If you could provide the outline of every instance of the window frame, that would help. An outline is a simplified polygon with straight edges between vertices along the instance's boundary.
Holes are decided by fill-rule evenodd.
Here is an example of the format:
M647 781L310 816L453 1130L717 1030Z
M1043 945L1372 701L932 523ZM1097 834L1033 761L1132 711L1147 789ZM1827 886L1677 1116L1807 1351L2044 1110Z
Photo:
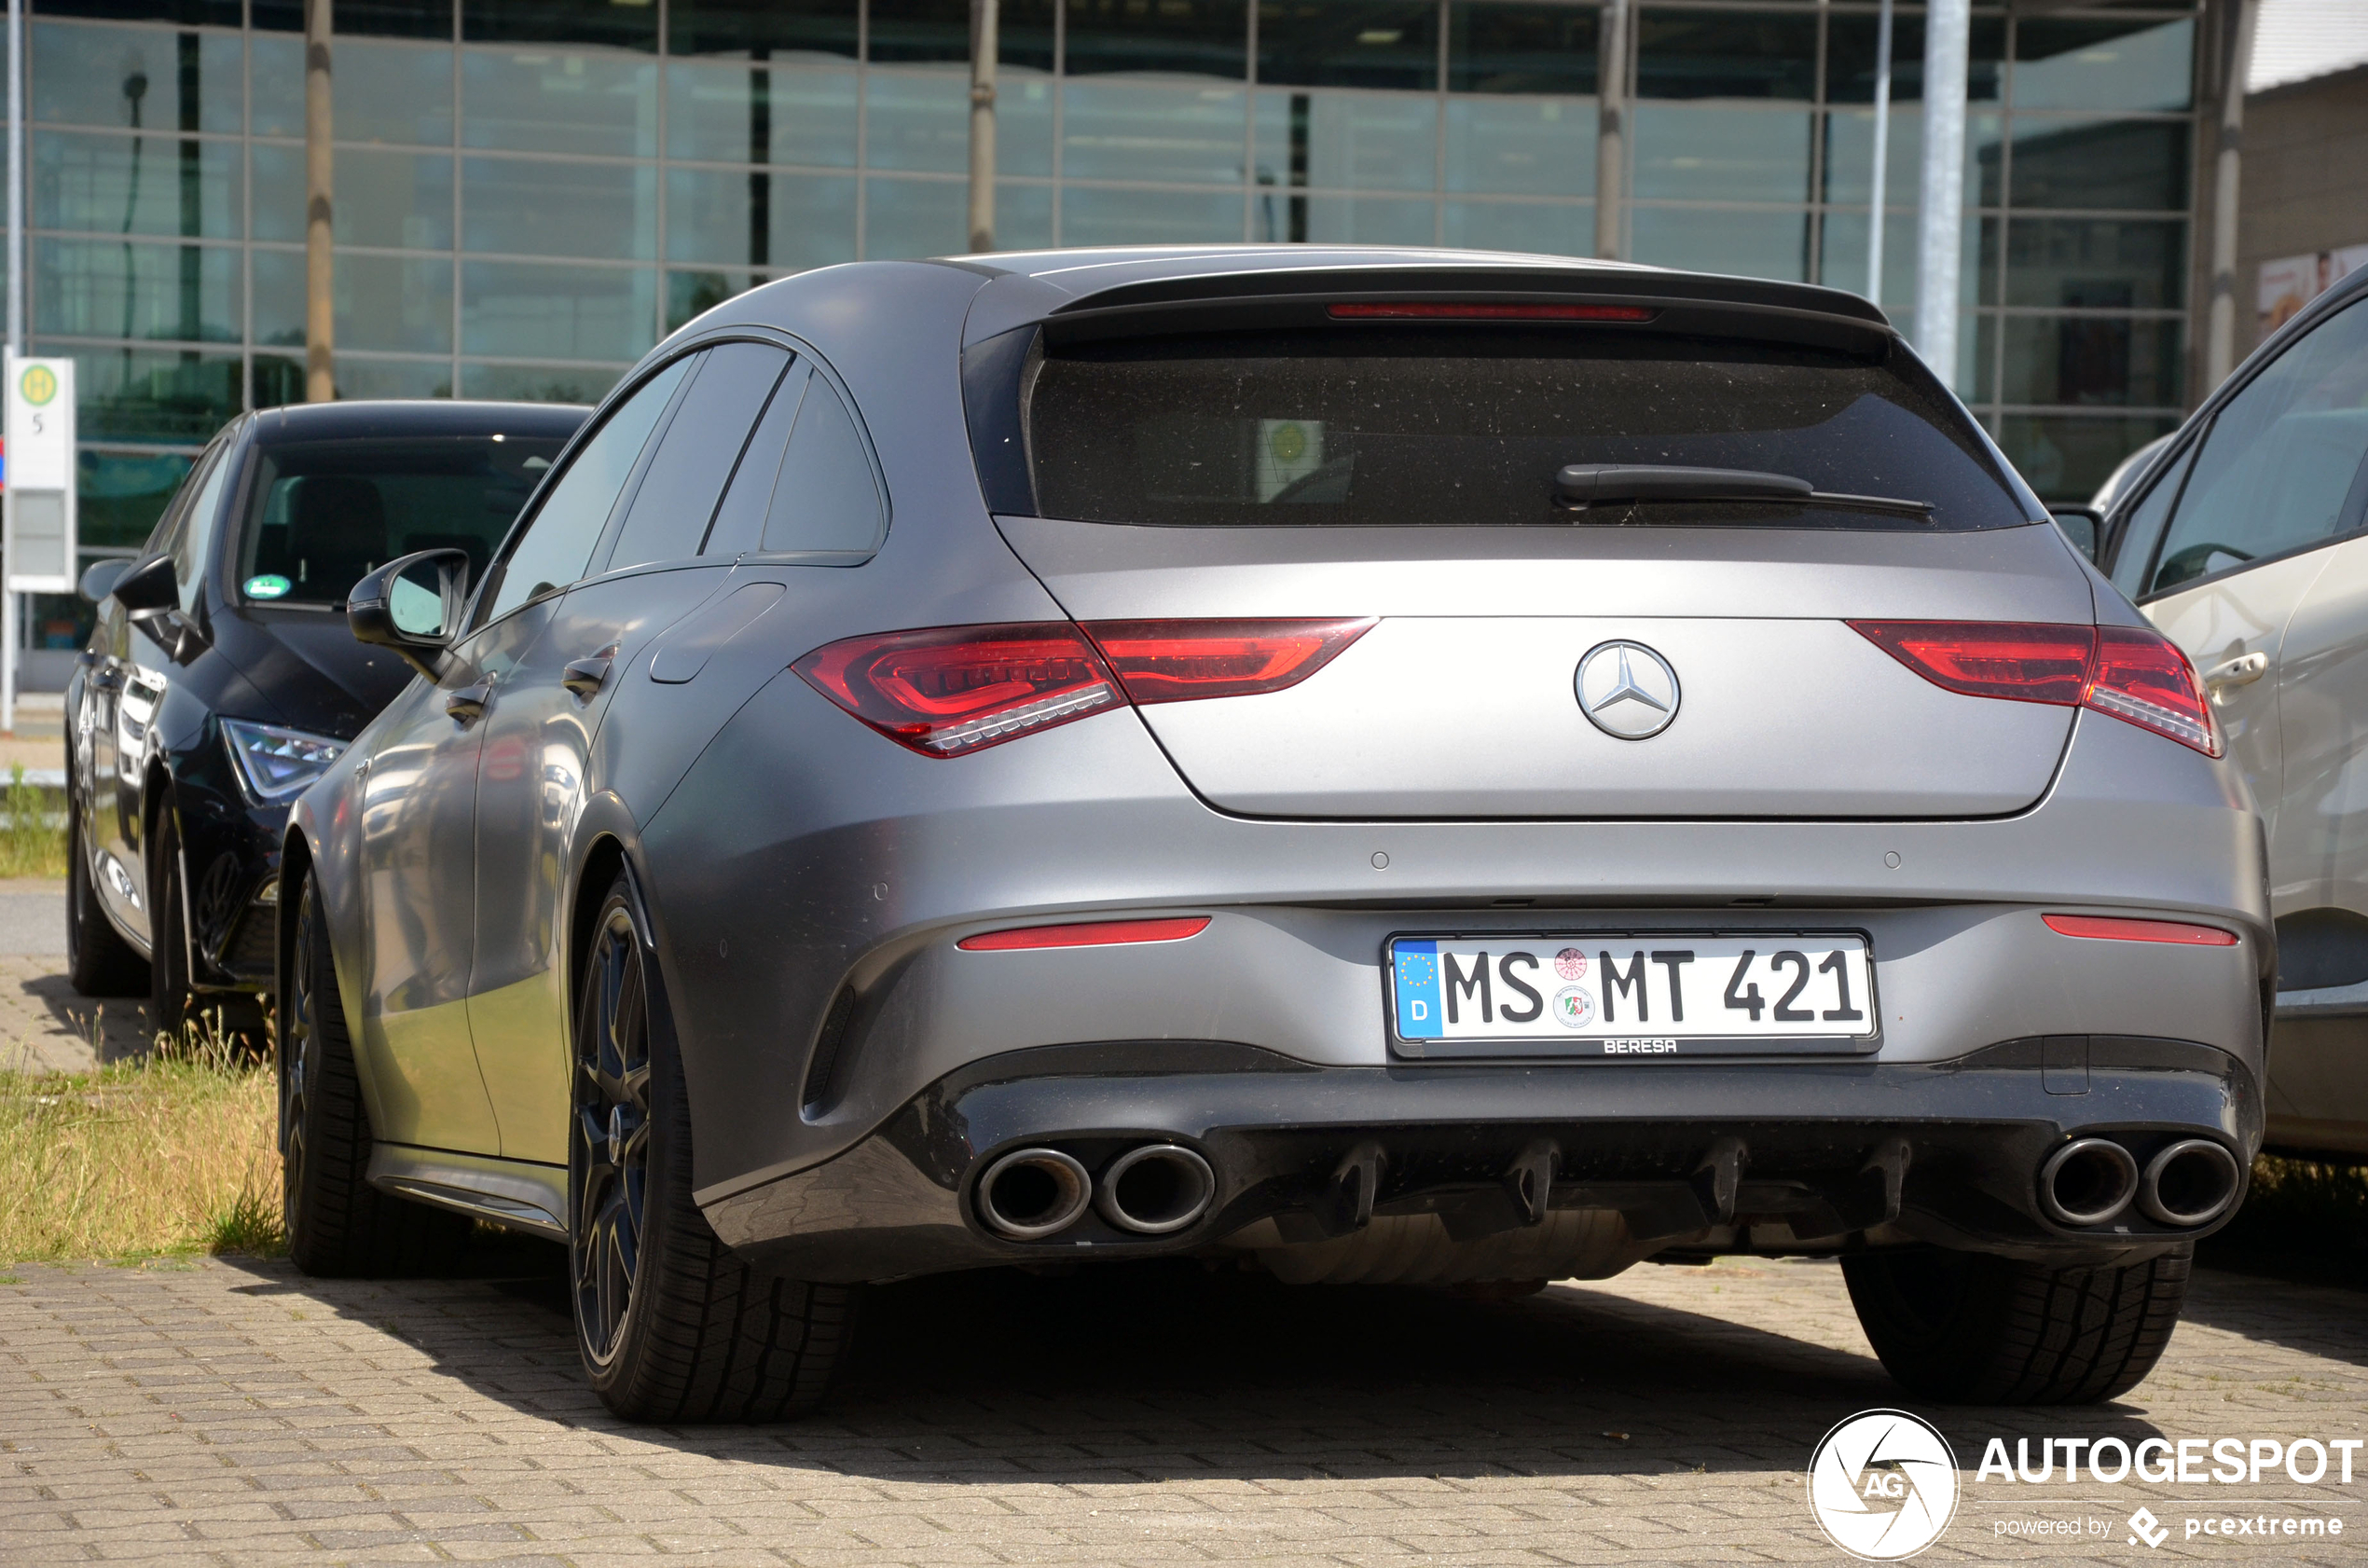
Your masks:
M708 346L705 339L649 363L616 385L562 449L498 546L481 580L472 586L470 603L456 641L462 641L537 603L559 597L578 583L594 580L590 574L556 586L551 593L523 600L498 617L489 615L489 587L497 589L519 546L567 475L627 403L662 374ZM618 493L587 557L587 564L608 542L626 497L636 489L650 455L669 423L683 393L697 377L691 373L669 396Z
M829 361L801 342L795 352L835 395L853 426L863 455L871 472L876 507L876 523L872 543L862 550L821 550L769 551L763 549L761 532L757 548L742 552L737 558L769 564L846 568L861 566L876 557L885 546L892 525L891 499L883 465L859 403L845 381ZM794 423L785 438L784 456L797 431ZM968 443L966 430L961 437L966 447Z
M742 561L768 566L860 567L884 550L893 523L892 498L877 447L856 398L836 368L805 339L781 329L737 323L719 328L684 346L664 363L668 364L684 355L737 341L781 349L792 357L783 375L792 374L802 364L824 381L837 396L854 426L873 480L878 518L872 545L861 551L765 551L760 548L738 551L728 557L709 551L715 524L747 461L764 412L755 414L702 533L698 555L600 571L581 580L587 583L658 570L680 570L697 563ZM613 511L594 558L613 548L624 513ZM665 434L662 426L627 483L627 490L637 493L649 457ZM571 451L553 470L555 476L572 457ZM637 376L631 385L637 388L649 378Z
M623 489L592 555L601 566L581 581L591 582L658 570L678 570L711 559L705 551L718 515L745 461L765 411L764 405L753 412L697 539L698 548L691 555L636 562L620 568L610 565L648 472L683 403L699 378L699 372L686 378ZM819 356L775 335L734 326L702 337L675 358L718 350L733 343L748 343L778 351L789 355L767 396L777 395L781 380L802 363L819 363Z

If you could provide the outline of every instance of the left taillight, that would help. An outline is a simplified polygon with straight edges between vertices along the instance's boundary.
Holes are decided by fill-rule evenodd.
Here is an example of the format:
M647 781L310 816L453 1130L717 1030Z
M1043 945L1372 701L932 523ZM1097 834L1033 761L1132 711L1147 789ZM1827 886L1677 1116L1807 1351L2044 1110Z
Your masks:
M1030 624L950 627L857 637L827 645L795 662L795 671L838 706L917 752L937 758L965 754L1131 702L1148 704L1273 693L1314 674L1375 624L1371 619L1329 620L1180 620Z
M857 637L826 645L797 660L792 669L832 701L889 737L924 755L941 758L965 754L1101 711L1122 703L1115 680L1083 633L1071 623L1040 623L939 628Z
M1964 695L2089 708L2153 731L2213 758L2222 755L2222 738L2190 662L2177 646L2154 629L2052 624L1851 621L1852 627L1930 682Z

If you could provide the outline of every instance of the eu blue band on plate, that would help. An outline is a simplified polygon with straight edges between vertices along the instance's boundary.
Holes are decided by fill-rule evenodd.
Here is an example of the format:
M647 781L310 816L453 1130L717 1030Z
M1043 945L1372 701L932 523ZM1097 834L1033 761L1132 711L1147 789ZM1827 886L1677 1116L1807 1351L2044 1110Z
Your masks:
M1441 1004L1437 942L1411 941L1396 943L1393 955L1397 1033L1400 1038L1433 1038L1441 1035Z

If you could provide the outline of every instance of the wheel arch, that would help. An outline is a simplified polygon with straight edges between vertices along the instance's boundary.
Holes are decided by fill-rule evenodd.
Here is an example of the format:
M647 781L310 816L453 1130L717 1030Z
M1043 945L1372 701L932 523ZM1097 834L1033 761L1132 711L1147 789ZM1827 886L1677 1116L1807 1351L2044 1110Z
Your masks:
M589 835L569 902L568 938L563 952L563 994L568 999L568 1026L571 1031L579 1000L576 988L583 971L583 962L601 904L619 872L631 866L625 844L614 832L600 830ZM635 876L638 892L643 880Z
M629 812L616 795L605 792L592 800L579 821L579 850L574 879L564 904L567 914L566 940L557 956L567 1012L562 1024L571 1058L575 1048L575 1030L582 1001L579 990L601 906L620 872L630 881L636 920L644 945L645 983L650 990L652 1028L665 1032L670 1048L682 1060L685 1093L695 1124L699 1088L681 1038L680 1022L670 999L675 981L666 933L666 925Z
M360 813L351 808L351 773L342 772L326 805L316 809L310 796L300 796L290 813L281 839L280 896L275 922L272 997L281 1019L288 1018L285 986L292 972L297 916L308 877L317 882L319 916L328 933L332 975L346 1019L360 1093L370 1126L389 1125L379 1089L366 1008L366 949L356 945L366 941L359 887L351 872Z
M283 836L280 874L280 896L275 917L274 1003L282 1017L287 1016L286 983L293 970L296 914L300 905L303 887L315 861L310 839L301 830L292 825Z
M139 808L142 859L145 863L153 858L159 823L164 813L173 806L173 776L168 759L161 751L149 755L143 769Z

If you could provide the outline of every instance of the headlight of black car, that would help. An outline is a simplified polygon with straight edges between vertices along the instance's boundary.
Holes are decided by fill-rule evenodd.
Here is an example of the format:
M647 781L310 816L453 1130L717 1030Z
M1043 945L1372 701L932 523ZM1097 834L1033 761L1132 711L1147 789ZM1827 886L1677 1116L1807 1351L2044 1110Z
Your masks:
M225 719L222 723L225 740L247 793L260 805L290 800L321 776L343 751L346 742L300 731L259 723Z

